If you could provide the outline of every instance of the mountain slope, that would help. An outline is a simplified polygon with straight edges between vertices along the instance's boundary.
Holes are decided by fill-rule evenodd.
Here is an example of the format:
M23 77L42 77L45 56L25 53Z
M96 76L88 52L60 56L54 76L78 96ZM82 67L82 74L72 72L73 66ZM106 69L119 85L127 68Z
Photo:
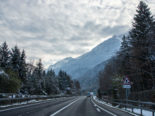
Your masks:
M89 70L90 70L99 64L107 60L113 56L119 50L121 42L120 40L122 36L113 36L113 37L103 42L97 46L89 52L79 57L75 58L65 58L65 59L60 61L55 64L50 66L48 69L48 70L53 69L56 73L60 70L64 70L65 71L72 76L73 79L77 79L83 75Z
M103 62L97 65L93 68L89 70L83 75L80 77L78 79L81 85L82 89L87 90L94 90L98 88L98 75L100 71L104 69L105 66L108 61L103 61Z

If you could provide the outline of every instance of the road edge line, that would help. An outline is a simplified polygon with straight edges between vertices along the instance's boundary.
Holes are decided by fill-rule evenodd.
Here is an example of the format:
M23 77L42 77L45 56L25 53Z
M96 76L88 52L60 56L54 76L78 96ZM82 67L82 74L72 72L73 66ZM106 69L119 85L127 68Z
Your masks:
M113 116L117 116L117 115L101 107L94 102L93 101L91 97L91 102L97 106L99 108L109 114Z
M131 111L127 111L123 109L122 109L109 105L105 103L106 104L100 103L107 106L121 111L129 114L135 116L140 116L138 114L130 112ZM93 98L95 101L99 103L96 99Z

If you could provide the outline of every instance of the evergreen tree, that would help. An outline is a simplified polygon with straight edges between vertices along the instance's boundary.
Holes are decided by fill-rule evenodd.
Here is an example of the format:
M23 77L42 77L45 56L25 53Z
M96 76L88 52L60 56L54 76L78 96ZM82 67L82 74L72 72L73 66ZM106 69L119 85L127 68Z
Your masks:
M135 87L138 91L139 90L149 89L148 85L148 81L146 81L150 79L149 73L147 72L150 72L150 68L148 64L149 50L149 41L148 37L147 37L151 30L151 28L154 24L153 22L153 18L151 14L150 10L147 5L143 2L141 1L138 7L137 12L137 13L134 18L133 27L131 31L130 32L130 39L131 49L130 60L132 72L134 74L136 74L132 76L132 80L133 80L138 83L135 83Z
M152 84L152 88L155 88L155 75L154 77L155 73L155 22L154 20L154 25L152 27L150 32L147 37L149 40L149 48L148 49L149 53L148 62L150 69L149 67L150 71L149 74L152 78L151 81L153 85ZM150 82L149 84L151 85Z
M58 75L59 81L59 86L60 90L64 91L68 88L71 88L71 80L69 75L67 75L67 73L61 70L60 70Z
M42 79L43 69L43 67L41 59L39 59L39 62L37 64L37 69L36 67L38 78L41 79Z
M11 56L11 67L14 71L19 72L19 68L21 55L19 48L16 46L12 49Z
M26 83L24 83L24 93L26 93L33 94L34 90L34 86L35 80L34 82L35 79L33 77L33 73L36 67L32 65L34 64L31 63L27 63L26 66L26 71L27 69L26 74Z
M117 59L119 62L120 63L119 68L120 69L119 72L121 75L127 75L128 74L130 69L128 68L130 67L129 60L129 50L130 52L129 43L129 37L127 36L128 37L124 36L123 35L121 46L119 52L117 53L118 57L118 59Z
M34 71L32 76L34 83L34 94L44 94L43 85L43 66L40 58L39 61L37 64L37 66Z
M127 44L129 44L128 41L128 37L126 37L125 34L122 38L122 42L121 45L119 53L120 51L120 55L122 53L123 56L124 54L124 53L128 52L129 45Z
M81 89L80 84L78 80L75 80L75 84L76 90L80 90Z
M1 67L5 69L9 67L9 58L10 56L8 46L6 42L4 42L0 48L0 67Z
M26 71L27 73L26 68L26 60L25 51L23 50L20 58L19 65L19 76L22 82L25 83L26 81Z
M54 71L52 70L51 70L47 72L45 79L45 89L48 94L57 94L58 92L58 88L56 84L56 76Z

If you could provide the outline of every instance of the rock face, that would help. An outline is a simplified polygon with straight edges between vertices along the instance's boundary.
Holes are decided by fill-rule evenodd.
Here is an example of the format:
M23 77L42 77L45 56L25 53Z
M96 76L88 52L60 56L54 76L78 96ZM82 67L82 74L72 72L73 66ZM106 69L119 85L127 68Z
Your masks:
M116 54L116 52L119 50L121 43L120 39L121 41L122 36L113 36L113 37L103 42L94 48L89 52L79 57L75 58L70 58L72 57L66 58L49 67L48 70L53 69L57 74L59 70L63 70L67 72L68 74L72 76L73 79L76 79L80 81L82 86L82 87L87 88L87 86L91 87L93 83L91 83L92 80L95 84L97 81L97 76L98 72L104 69L104 64L105 66L106 61Z

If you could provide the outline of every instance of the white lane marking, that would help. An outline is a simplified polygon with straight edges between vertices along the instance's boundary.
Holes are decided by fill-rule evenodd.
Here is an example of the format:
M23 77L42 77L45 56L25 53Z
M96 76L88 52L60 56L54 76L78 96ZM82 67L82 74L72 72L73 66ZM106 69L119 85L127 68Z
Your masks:
M54 116L62 111L73 104L74 103L80 99L80 98L70 103L64 107L60 109L54 113L49 116Z
M97 108L95 109L99 112L101 112L99 108Z
M138 116L138 115L128 111L115 107L105 103L101 102L98 101L100 100L98 100L93 97L93 99L97 102L110 107L121 111L124 112L128 113L134 116Z
M41 104L48 103L49 101L53 101L53 99L45 101L44 102L42 101L32 104L29 104L22 106L11 108L6 109L2 110L0 110L0 112L3 112L16 109L27 107Z
M94 102L93 101L91 98L92 103L96 105L97 107L106 112L113 116L117 116L117 115L101 107Z

